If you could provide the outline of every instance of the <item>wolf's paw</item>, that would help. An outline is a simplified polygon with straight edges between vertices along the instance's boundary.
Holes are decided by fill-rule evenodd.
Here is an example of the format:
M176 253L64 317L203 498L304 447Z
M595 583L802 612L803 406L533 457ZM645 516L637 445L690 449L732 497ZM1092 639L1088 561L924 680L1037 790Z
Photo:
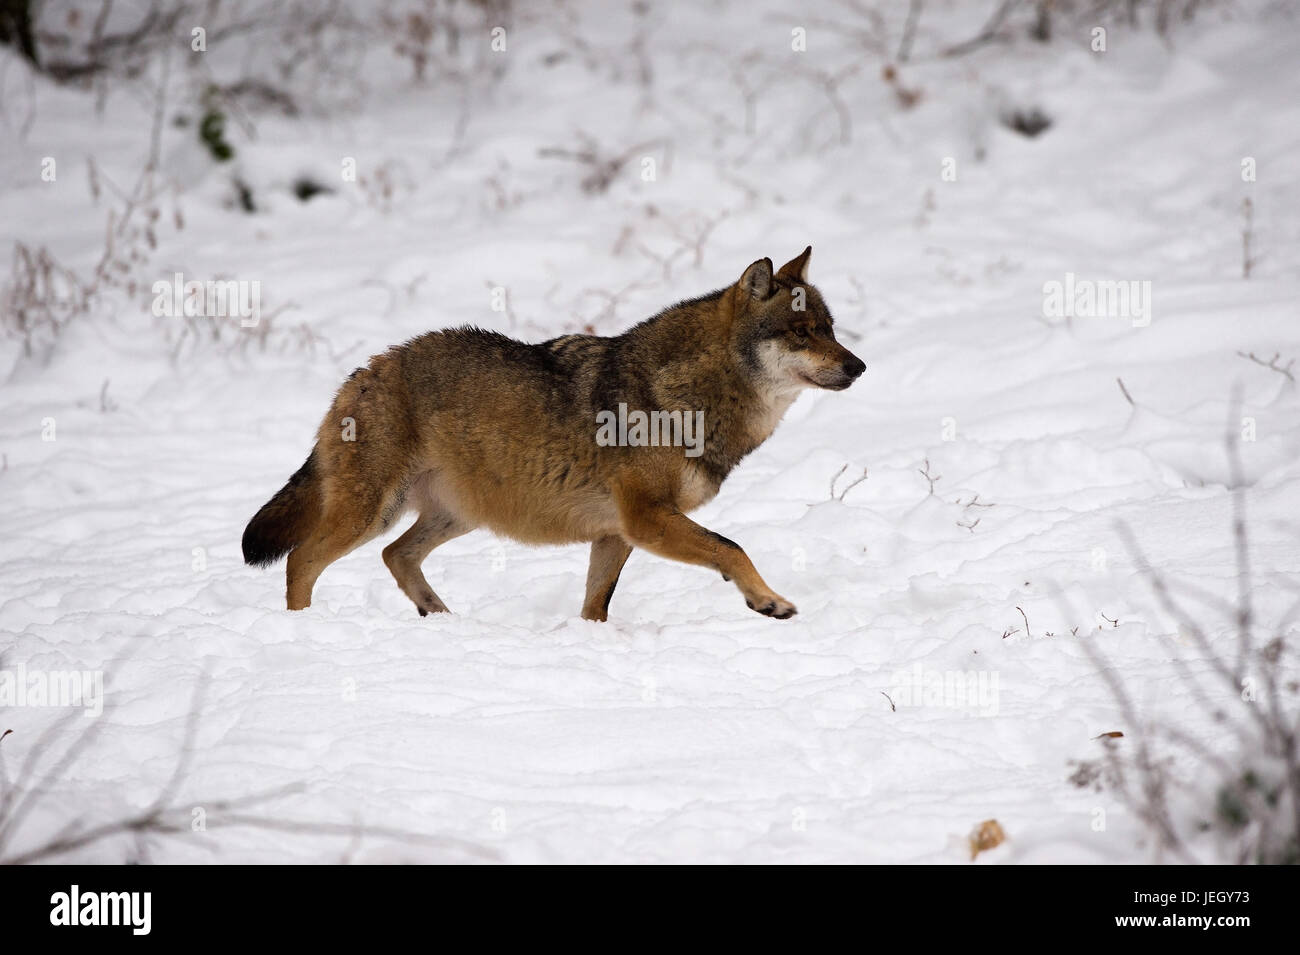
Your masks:
M756 601L746 600L747 606L758 613L778 619L787 619L797 614L797 607L787 600L774 594L769 597Z
M431 591L421 592L415 601L418 613L422 617L426 616L430 613L450 613L449 608Z

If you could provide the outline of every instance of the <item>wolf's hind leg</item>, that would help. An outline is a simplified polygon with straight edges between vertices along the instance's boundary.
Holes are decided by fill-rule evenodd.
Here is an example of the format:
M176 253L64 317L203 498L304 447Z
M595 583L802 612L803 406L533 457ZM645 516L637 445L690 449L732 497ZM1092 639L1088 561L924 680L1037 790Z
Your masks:
M421 564L431 551L439 545L469 532L473 528L464 524L450 512L438 506L430 505L421 511L415 523L404 533L383 550L383 559L401 589L415 604L421 617L429 613L448 612L448 608L433 590L422 573Z
M609 603L623 567L633 548L618 535L600 538L592 543L582 618L599 622L607 620Z
M326 567L376 536L383 529L377 520L358 531L355 524L345 521L331 525L325 520L320 526L330 528L321 533L313 532L305 541L290 552L287 565L287 606L289 610L300 610L310 606L313 586Z

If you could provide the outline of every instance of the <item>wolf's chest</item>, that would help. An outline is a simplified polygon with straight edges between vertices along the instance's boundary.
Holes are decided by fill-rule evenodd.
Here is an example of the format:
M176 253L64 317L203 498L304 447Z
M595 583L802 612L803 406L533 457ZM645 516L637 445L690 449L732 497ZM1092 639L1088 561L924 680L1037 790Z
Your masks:
M710 478L695 465L688 463L682 473L676 503L679 510L687 513L704 505L714 498L718 492L720 484Z
M798 391L787 391L763 396L763 400L751 411L746 420L748 435L753 447L757 447L770 437L798 395Z

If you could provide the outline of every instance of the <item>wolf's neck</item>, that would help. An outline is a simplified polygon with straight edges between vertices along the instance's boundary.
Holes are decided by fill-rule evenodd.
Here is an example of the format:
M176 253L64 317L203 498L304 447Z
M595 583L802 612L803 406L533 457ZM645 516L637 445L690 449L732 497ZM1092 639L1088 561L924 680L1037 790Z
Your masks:
M799 391L761 387L730 343L731 330L725 293L680 304L632 331L632 336L653 355L652 372L645 368L639 375L659 408L687 413L704 412L704 450L697 463L719 481L774 431Z
M798 395L798 390L769 392L755 388L753 383L736 365L726 369L716 368L704 380L694 396L695 406L704 412L704 444L699 463L719 482L749 454L770 437Z

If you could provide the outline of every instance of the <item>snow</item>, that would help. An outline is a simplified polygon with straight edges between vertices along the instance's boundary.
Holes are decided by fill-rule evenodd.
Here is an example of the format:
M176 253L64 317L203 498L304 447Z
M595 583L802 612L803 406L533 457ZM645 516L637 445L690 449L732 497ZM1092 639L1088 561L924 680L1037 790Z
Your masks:
M849 35L812 24L804 61L789 51L790 15L733 3L632 14L576 3L573 24L520 23L499 82L479 82L460 138L456 84L420 82L380 47L365 59L363 107L298 118L255 116L256 138L229 126L236 167L260 201L255 215L229 208L231 171L203 156L191 129L164 129L163 170L176 179L134 294L107 293L34 358L1 338L6 379L0 399L0 667L106 672L106 708L94 736L4 852L37 846L75 815L89 825L148 807L171 778L200 686L191 760L174 801L194 807L293 785L263 815L377 830L359 838L224 825L149 841L150 861L787 862L966 862L971 827L996 817L1010 838L978 862L1131 863L1151 857L1138 824L1111 795L1072 787L1069 762L1099 755L1099 733L1132 731L1079 640L1094 640L1148 716L1224 742L1171 664L1175 652L1198 674L1209 668L1156 601L1116 531L1125 522L1160 572L1229 600L1236 594L1224 429L1253 418L1256 438L1241 443L1259 619L1279 621L1295 597L1300 418L1294 382L1239 355L1299 357L1300 75L1294 10L1208 9L1165 46L1148 30L1110 29L1107 53L1090 52L1086 32L941 59L923 53L976 32L982 4L934 4L902 79L926 95L904 111ZM529 548L479 532L439 547L424 570L454 613L420 619L371 544L327 569L307 612L285 612L283 564L263 573L241 564L243 524L301 463L338 381L370 354L427 329L471 322L534 341L587 327L609 335L673 302L732 282L754 258L788 259L812 242L811 274L868 372L846 393L807 394L695 519L742 544L772 587L800 607L790 622L757 617L718 575L633 552L603 625L579 619L587 548ZM91 196L86 157L120 185L131 184L147 149L150 110L130 95L110 95L100 116L92 96L35 79L31 128L6 131L0 154L0 248L19 240L88 275L99 258L111 195ZM182 338L183 318L154 318L148 286L176 273L262 281L263 327ZM1153 283L1153 318L1045 318L1043 285L1066 276ZM13 706L0 711L0 753L12 778L34 752L45 768L84 728L53 707ZM640 150L603 195L583 193L581 165L537 150L581 148L580 132L612 152L651 142L659 177L641 181ZM943 706L913 684L970 672L994 696ZM852 117L847 146L827 92L808 73L862 62L839 89ZM1043 108L1054 125L1031 140L997 123L1001 104ZM347 156L369 183L385 163L396 185L388 203L339 175ZM764 78L750 133L736 78L718 60ZM82 862L121 862L133 843L109 838L70 854ZM1242 199L1253 200L1256 268L1241 278ZM626 44L643 29L655 85L639 86ZM287 186L305 171L337 191L300 204ZM1204 612L1216 647L1232 647L1232 620ZM0 48L9 102L24 66ZM493 287L508 289L510 314L491 310ZM233 67L237 51L213 49L214 68ZM58 159L57 181L40 180L44 156ZM1242 157L1257 160L1258 181L1242 182ZM944 157L956 158L956 182L940 178Z

